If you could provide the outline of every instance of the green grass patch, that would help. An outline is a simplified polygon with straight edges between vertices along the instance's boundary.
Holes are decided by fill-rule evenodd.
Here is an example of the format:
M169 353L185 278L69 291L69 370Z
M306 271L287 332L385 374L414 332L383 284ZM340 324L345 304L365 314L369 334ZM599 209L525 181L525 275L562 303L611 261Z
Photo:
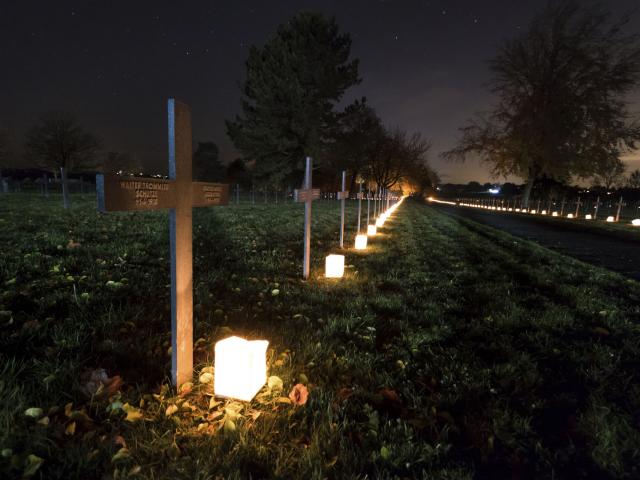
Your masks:
M344 280L323 279L324 255L338 251L339 202L323 201L314 204L312 279L301 281L303 206L294 204L244 205L194 211L195 376L191 388L178 392L168 386L170 333L168 216L163 213L98 214L90 198L77 198L69 213L35 196L11 195L0 203L0 446L0 471L8 478L402 478L470 479L475 478L638 478L640 461L640 284L476 223L447 216L416 202L405 202L364 253L348 248ZM214 342L232 333L269 340L269 375L280 377L248 404L215 398L207 381ZM306 385L310 394L305 405L293 406L287 396L297 382ZM348 246L353 244L356 202L349 202Z

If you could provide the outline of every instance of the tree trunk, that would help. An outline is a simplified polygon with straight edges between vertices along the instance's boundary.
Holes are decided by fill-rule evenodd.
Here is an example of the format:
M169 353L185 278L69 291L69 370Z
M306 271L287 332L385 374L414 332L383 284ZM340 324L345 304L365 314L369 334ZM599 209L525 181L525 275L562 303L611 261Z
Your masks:
M65 167L60 167L61 177L62 188L63 200L64 209L68 209L70 205L69 192L67 172Z
M536 175L530 170L529 174L523 195L523 200L522 204L524 208L529 209L529 204L531 192L536 179Z

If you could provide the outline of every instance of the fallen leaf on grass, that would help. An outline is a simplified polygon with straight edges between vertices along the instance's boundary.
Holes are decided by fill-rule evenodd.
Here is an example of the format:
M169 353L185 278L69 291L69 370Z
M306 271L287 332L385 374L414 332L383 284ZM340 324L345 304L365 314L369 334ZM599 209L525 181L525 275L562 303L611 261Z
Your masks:
M225 433L232 433L236 431L236 426L234 421L230 419L226 419L228 420L225 420L223 429Z
M76 425L75 421L71 421L66 427L65 430L65 434L71 436L75 434L76 429Z
M129 450L125 447L123 447L118 450L118 452L112 457L111 462L114 463L120 461L125 460L130 458L130 454Z
M143 415L140 409L132 406L128 403L126 403L121 407L126 413L125 421L134 422L142 419Z
M25 465L23 472L23 477L30 477L34 475L40 468L44 462L44 459L33 454L29 454L26 460Z
M289 398L294 405L303 405L307 402L308 396L308 391L307 387L300 383L299 383L294 386L292 390L289 394Z
M40 418L43 414L43 410L41 408L33 407L26 410L25 409L24 415L36 419Z
M172 405L168 406L165 412L165 416L169 417L178 411L178 407L175 405Z
M182 384L179 390L179 395L181 396L185 396L192 392L193 386L192 382L185 382L187 383Z
M269 390L276 390L281 391L283 388L283 382L280 377L276 376L270 376L268 379L267 383Z

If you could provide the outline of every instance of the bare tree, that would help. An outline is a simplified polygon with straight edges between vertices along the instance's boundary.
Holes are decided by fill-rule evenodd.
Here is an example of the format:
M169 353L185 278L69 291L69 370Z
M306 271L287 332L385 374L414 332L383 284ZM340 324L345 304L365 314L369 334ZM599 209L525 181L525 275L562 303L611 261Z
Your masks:
M74 115L66 112L51 112L43 115L37 124L26 133L26 141L27 155L38 167L50 169L55 172L60 172L63 190L63 200L65 209L69 207L68 173L78 169L95 168L96 164L96 155L99 148L99 142L93 135L83 130L78 124Z
M490 67L493 73L492 90L498 95L498 102L487 116L478 118L462 129L459 145L442 156L451 160L464 160L472 155L491 165L494 175L517 175L526 180L524 200L527 205L534 182L544 176L566 182L573 176L587 178L618 163L621 154L635 148L640 139L640 124L629 120L625 96L636 87L640 78L640 35L624 33L631 16L614 21L610 13L601 6L583 7L576 1L570 0L552 3L534 19L525 33L517 38L503 42L496 57L491 60Z
M374 144L374 153L369 163L370 173L371 178L380 188L389 189L393 187L416 170L416 165L428 165L426 156L431 146L429 142L423 139L418 132L409 137L406 132L397 128L391 132L385 131L381 132Z
M638 169L637 169L632 172L631 173L629 177L628 182L629 187L636 189L640 189L640 170Z
M596 172L593 177L595 186L601 186L608 190L615 186L620 186L624 182L625 166L619 159L618 162L612 162L609 164L601 166Z

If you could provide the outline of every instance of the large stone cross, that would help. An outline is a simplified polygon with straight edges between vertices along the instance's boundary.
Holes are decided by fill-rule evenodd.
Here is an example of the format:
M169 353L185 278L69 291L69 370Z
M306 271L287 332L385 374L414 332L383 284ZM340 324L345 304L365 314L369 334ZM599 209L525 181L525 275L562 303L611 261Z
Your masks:
M303 189L296 189L294 192L294 199L296 202L305 203L305 215L304 238L303 271L303 278L308 279L310 271L310 253L311 231L311 219L312 201L320 198L320 189L312 189L312 157L306 157L306 162L305 175Z
M170 234L171 282L172 377L174 385L179 386L192 379L193 371L193 273L192 236L192 208L228 204L229 190L228 185L224 184L192 181L192 146L191 113L189 106L173 99L168 99L168 141L169 179L155 178L129 177L114 175L97 175L96 184L99 212L122 211L145 211L169 209Z

